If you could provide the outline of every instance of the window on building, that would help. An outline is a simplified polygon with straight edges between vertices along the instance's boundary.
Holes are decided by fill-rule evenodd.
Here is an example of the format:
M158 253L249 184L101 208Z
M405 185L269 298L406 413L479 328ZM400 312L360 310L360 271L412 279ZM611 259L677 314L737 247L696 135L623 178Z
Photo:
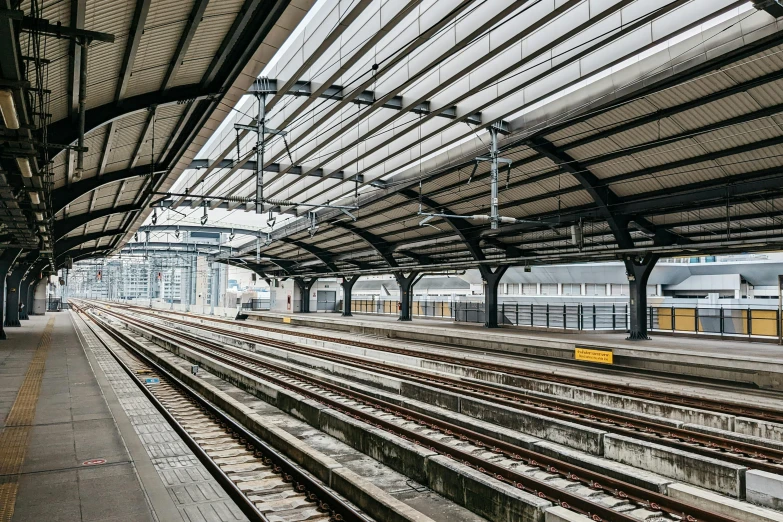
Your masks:
M546 283L548 284L541 284L541 295L557 295L558 293L558 285L556 284L552 284Z
M616 296L625 296L629 295L629 285L625 284L611 284L611 295Z
M537 284L533 283L526 283L521 285L522 286L521 293L524 295L537 295Z
M606 296L606 284L585 284L585 295L592 296Z
M519 293L519 289L520 285L517 283L509 283L511 284L507 284L507 294L514 295L520 294Z
M567 283L562 285L562 295L581 295L581 284L571 284Z

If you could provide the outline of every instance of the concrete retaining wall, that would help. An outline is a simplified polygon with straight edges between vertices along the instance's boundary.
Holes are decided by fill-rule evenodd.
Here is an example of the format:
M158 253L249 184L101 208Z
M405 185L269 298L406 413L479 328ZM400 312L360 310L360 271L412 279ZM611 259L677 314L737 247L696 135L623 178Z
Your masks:
M551 358L574 360L575 342L562 342L526 334L478 331L453 327L439 327L428 325L425 329L412 324L406 325L400 324L386 325L364 320L341 320L337 318L328 320L303 314L279 314L268 312L249 312L250 319L281 323L284 316L290 318L292 324L407 340L449 344L457 346ZM669 350L654 351L649 347L639 349L580 341L580 346L602 349L611 348L614 353L614 366L687 376L691 376L742 383L750 383L762 388L783 390L783 364L766 361L736 360L732 357L697 355L674 352Z
M697 485L739 499L745 498L745 484L747 468L707 457L619 435L609 434L604 437L605 457L636 467L647 469L655 473L681 481Z
M440 456L379 429L370 428L347 416L322 406L300 395L269 383L264 383L241 371L227 368L213 360L174 344L155 342L190 362L202 366L212 373L293 416L300 419L363 452L395 470L407 475L446 497L470 509L480 515L495 520L520 520L532 522L545 522L544 510L553 504L513 488L515 502L500 501L500 497L506 497L508 487L481 474L482 480L478 481L471 469L460 464L446 472L444 467L430 464L431 459ZM481 495L493 501L474 506L463 502L472 497L472 491L481 491ZM507 519L503 517L510 509L515 518ZM132 331L149 339L149 337L130 327ZM385 517L374 514L379 520L385 520Z

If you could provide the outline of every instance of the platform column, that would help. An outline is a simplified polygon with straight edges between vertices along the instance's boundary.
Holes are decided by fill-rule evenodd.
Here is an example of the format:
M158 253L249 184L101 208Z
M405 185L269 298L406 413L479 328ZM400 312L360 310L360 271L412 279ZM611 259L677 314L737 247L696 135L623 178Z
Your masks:
M301 302L300 307L300 313L310 313L310 291L316 282L317 282L318 278L313 278L306 281L298 278L294 280L296 284L300 291L300 298Z
M412 312L413 288L418 280L417 278L420 274L420 272L414 271L407 275L400 273L395 273L394 275L399 287L400 293L400 312L398 320L401 321L412 321Z
M48 277L45 276L33 282L29 291L30 295L30 314L35 315L45 315L46 310L48 283Z
M485 306L485 328L498 328L498 291L499 283L509 266L499 266L493 271L491 267L483 265L478 266L484 282Z
M352 289L356 281L361 277L357 275L352 277L344 277L341 283L343 290L343 307L342 316L352 316Z
M25 277L23 277L19 284L19 301L23 306L19 311L19 320L29 320L28 312L29 304L28 294L28 290L30 282L29 279L30 275L29 274Z
M19 319L20 285L22 278L28 267L27 265L16 265L8 274L6 278L6 315L4 323L4 327L17 327L21 326Z
M0 315L4 312L5 294L6 287L5 283L9 269L14 262L21 251L21 249L6 249L0 257ZM0 320L0 339L7 339L7 336L3 328L3 320Z
M628 340L646 340L650 338L647 335L647 295L646 288L649 277L659 257L657 254L648 253L642 257L631 257L624 259L629 284L630 310L630 323Z

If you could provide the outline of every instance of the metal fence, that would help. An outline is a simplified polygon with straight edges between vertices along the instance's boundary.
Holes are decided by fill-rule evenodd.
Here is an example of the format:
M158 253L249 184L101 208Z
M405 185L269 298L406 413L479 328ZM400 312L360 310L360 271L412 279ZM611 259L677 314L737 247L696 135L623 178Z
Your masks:
M241 308L245 310L260 311L266 310L270 310L271 302L269 299L253 299L248 302L242 303Z
M720 307L651 307L648 314L648 327L652 330L727 336L767 337L779 337L781 324L777 307L743 307Z
M720 336L779 337L781 322L776 306L733 307L732 306L649 306L647 315L648 330L655 331L713 335ZM590 331L628 331L630 324L629 304L624 302L593 304L570 303L560 304L538 304L519 302L501 302L498 306L498 324L514 326ZM483 301L414 301L411 315L418 317L449 318L456 322L485 323L485 309ZM361 313L395 315L399 313L397 300L371 299L353 299L352 304L352 313Z
M61 298L50 297L48 300L47 305L47 311L60 311L62 308Z
M397 300L391 299L357 298L351 300L352 313L363 313L389 315L397 315L399 312L399 304ZM453 302L449 301L414 301L411 310L412 316L417 317L450 318L454 319ZM342 311L342 303L340 303L338 308Z

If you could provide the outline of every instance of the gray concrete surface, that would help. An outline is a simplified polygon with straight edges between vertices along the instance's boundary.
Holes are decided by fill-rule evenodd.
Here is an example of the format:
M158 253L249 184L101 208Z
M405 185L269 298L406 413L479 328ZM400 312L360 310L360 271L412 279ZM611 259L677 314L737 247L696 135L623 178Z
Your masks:
M451 345L519 354L573 360L576 346L613 350L615 367L648 370L682 376L718 379L753 385L766 389L783 390L783 355L775 344L726 341L700 336L694 338L655 336L652 341L638 342L626 341L622 333L592 333L584 330L577 335L552 333L533 333L508 327L489 331L477 325L432 319L419 319L409 323L398 323L395 316L369 315L344 318L337 314L316 313L302 314L283 314L272 312L250 312L248 320L266 320L280 323L284 317L290 317L293 325L312 326L355 333L416 341L446 343Z
M755 504L775 509L779 511L783 511L783 476L762 471L756 470L750 470L746 473L747 489L747 500Z
M47 321L52 316L56 317L50 350L48 354L29 445L19 481L19 488L13 518L14 522L64 521L107 522L114 521L143 522L155 520L145 490L139 482L134 459L130 454L110 409L71 324L68 313L33 316L20 328L7 330L8 340L0 342L0 412L3 422L12 405ZM104 464L93 466L83 465L89 459L103 459Z

